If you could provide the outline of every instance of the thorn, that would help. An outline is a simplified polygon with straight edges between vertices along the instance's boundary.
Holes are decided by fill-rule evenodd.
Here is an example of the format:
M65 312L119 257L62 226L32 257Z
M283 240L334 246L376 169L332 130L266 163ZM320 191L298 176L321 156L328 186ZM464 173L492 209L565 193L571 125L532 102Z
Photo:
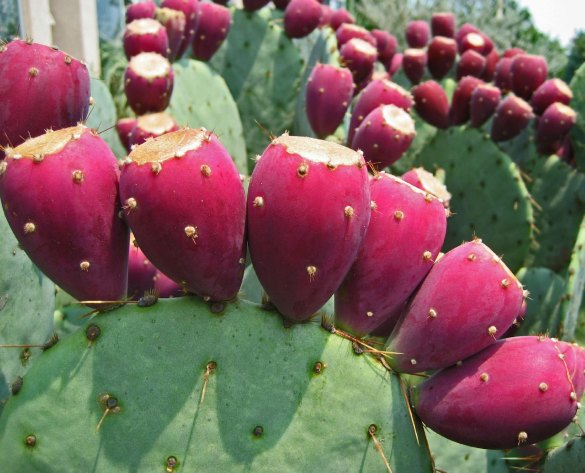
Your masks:
M375 434L377 430L376 424L371 424L368 428L368 433L372 439L375 447L382 459L388 473L393 473L384 453L382 447Z
M206 390L210 375L212 374L217 367L217 365L215 361L211 361L207 363L206 368L204 375L204 382L202 390L200 399L199 404L200 406L203 402L205 397Z

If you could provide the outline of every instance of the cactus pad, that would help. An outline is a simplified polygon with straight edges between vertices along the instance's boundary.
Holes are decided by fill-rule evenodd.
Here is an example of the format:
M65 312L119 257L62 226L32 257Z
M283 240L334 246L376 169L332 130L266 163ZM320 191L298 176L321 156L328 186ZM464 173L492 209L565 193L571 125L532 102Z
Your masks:
M574 147L575 159L577 166L580 170L585 172L585 62L575 73L571 82L570 87L574 95L571 105L573 109L577 112L578 116L577 124L573 128L571 132L572 143Z

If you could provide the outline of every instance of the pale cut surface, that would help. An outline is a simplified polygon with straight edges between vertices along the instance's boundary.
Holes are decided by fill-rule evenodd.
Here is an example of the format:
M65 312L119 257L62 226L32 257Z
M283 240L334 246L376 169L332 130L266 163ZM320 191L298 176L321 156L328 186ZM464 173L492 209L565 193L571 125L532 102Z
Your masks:
M362 156L357 152L351 149L333 142L306 137L291 136L287 134L284 134L272 141L272 145L281 145L285 147L289 154L296 154L307 160L318 163L323 163L336 166L341 165L354 166L364 162Z
M558 90L565 95L570 98L573 98L573 94L571 90L567 84L561 80L556 78L553 81Z
M480 47L484 46L485 42L482 36L476 33L470 33L465 36L465 38L469 44L473 45L475 47Z
M139 117L137 121L137 126L143 130L153 134L161 135L167 132L172 129L175 124L171 116L164 112L159 112L161 113L156 113L144 115Z
M404 55L406 56L415 57L421 57L425 55L426 51L423 49L414 48L410 48L405 51Z
M568 106L559 102L555 102L552 106L560 113L566 116L567 118L572 119L576 119L577 115L575 111Z
M131 22L126 26L127 29L130 34L135 35L157 34L163 27L159 22L153 19L147 18L142 19L138 19Z
M159 54L150 52L145 52L132 57L129 63L129 68L135 72L141 77L147 79L153 79L168 76L171 70L171 64L167 59Z
M389 105L383 106L382 111L384 121L390 126L406 135L415 135L415 125L413 120L409 114L402 109L391 104Z
M185 153L198 149L201 145L204 139L208 136L209 132L204 129L192 129L187 128L170 133L168 133L148 141L134 148L128 157L135 163L141 165L150 163L161 162L177 157L182 157Z
M350 40L345 44L352 44L355 48L357 50L369 56L377 56L377 48L372 45L366 41L358 38L354 38Z
M15 148L6 148L6 155L16 159L23 157L31 159L40 156L45 156L58 153L70 142L81 137L81 136L88 128L83 125L79 125L54 131L50 131L40 136L28 140Z

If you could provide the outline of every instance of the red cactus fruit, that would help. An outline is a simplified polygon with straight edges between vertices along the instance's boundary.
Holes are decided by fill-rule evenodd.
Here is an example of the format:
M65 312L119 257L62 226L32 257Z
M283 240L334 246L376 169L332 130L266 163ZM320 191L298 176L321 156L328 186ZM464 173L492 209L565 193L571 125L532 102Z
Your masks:
M189 291L211 300L229 300L236 296L242 279L245 260L245 194L238 172L229 154L214 134L205 129L184 129L162 135L134 148L124 166L120 178L120 193L124 208L124 214L142 251L154 265L176 282L180 283Z
M402 67L403 55L402 53L398 53L394 54L390 62L386 66L388 73L392 76L398 72Z
M459 53L462 54L469 50L472 50L484 56L488 54L492 50L494 46L492 41L487 36L480 32L470 32L460 39L458 42Z
M335 32L342 24L355 23L355 18L344 8L339 8L334 11L331 18L330 25Z
M319 26L322 16L322 9L320 3L315 0L291 0L284 13L284 29L287 36L291 38L301 38L307 36Z
M124 118L119 120L116 124L116 130L118 134L120 141L128 153L131 149L130 140L130 135L137 123L137 118Z
M199 19L199 0L162 0L161 7L168 8L178 11L181 11L185 17L185 24L180 45L178 48L175 58L180 58L191 45L198 27Z
M458 83L453 95L450 111L450 123L453 125L461 125L466 123L470 118L470 106L471 96L476 87L484 83L481 79L470 76L461 78Z
M398 47L397 40L394 36L387 32L382 30L375 29L371 31L371 35L375 38L378 52L378 57L380 61L385 64L390 61L396 52Z
M169 45L167 33L166 29L157 21L153 19L139 19L127 24L123 38L123 42L125 54L128 59L138 54L145 52L151 52L159 54L166 57L168 53Z
M366 41L356 38L350 40L341 47L340 52L343 64L351 70L355 83L359 83L368 77L373 71L375 63L377 59L377 48Z
M525 100L529 100L536 89L546 80L548 71L546 59L542 56L530 55L518 55L513 58L510 70L511 74L511 79L512 91L517 95Z
M156 18L165 28L167 33L169 45L167 56L171 62L178 58L179 51L181 49L187 26L187 21L184 13L181 11L168 8L158 8L156 11Z
M160 298L169 298L180 297L186 295L186 293L180 285L175 282L167 276L161 272L157 270L154 280L154 288L156 292Z
M276 8L284 11L291 0L272 0L273 3Z
M309 319L336 291L355 259L370 220L370 196L367 170L363 157L358 153L335 143L308 138L282 135L268 146L257 163L252 175L248 192L248 236L251 259L258 277L270 300L285 318L296 321Z
M15 147L27 138L41 135L48 129L57 129L73 126L87 117L90 99L90 82L88 70L84 64L61 51L40 44L18 40L14 40L6 44L0 46L0 127L0 144L4 147Z
M428 22L421 20L415 20L407 23L405 31L405 38L407 43L409 47L417 49L426 47L430 39L430 28Z
M427 52L423 49L407 49L404 53L402 60L402 67L406 76L413 85L415 85L419 83L424 75L425 70L427 66Z
M321 13L322 13L318 28L322 28L330 25L331 19L333 15L334 11L332 8L325 4L321 4Z
M366 29L360 26L353 24L342 24L336 31L336 36L338 48L340 48L351 39L356 38L361 39L377 47L377 41L375 37Z
M481 31L475 26L469 23L465 23L460 27L455 36L455 40L459 45L463 39L470 33L481 33Z
M512 81L511 72L512 58L501 57L497 64L493 79L494 85L498 87L504 93L508 93L512 88Z
M585 355L583 349L571 344L542 336L524 336L504 339L463 361L461 365L450 367L436 374L415 388L412 393L412 400L417 414L427 427L452 440L470 446L488 449L510 449L523 444L531 444L547 439L568 426L576 414L583 392Z
M258 10L262 8L267 5L270 1L271 0L243 0L243 4L244 10L251 12Z
M546 81L536 89L531 98L530 103L535 114L540 115L551 105L556 102L568 105L573 97L573 93L567 84L559 78L554 78Z
M526 51L520 48L510 48L506 50L505 50L502 56L504 58L509 58L511 59L519 55L525 55Z
M416 111L421 118L428 123L440 129L447 129L450 123L449 116L449 104L447 96L442 87L436 82L431 80L423 83L417 86L412 89Z
M492 123L491 130L491 139L497 142L510 140L520 134L528 124L530 120L533 116L532 109L528 103L522 99L511 94L502 100L496 109Z
M431 18L431 28L432 36L440 36L450 38L454 38L455 34L456 26L456 19L454 14L449 12L441 12L439 13L434 13Z
M522 285L494 252L478 239L459 246L447 253L435 263L393 331L388 341L387 350L398 353L389 363L398 372L414 373L423 371L446 368L494 343L511 326L520 310L523 298Z
M488 84L481 84L475 88L471 96L470 107L470 116L471 126L476 127L482 126L495 112L501 98L501 92L499 88Z
M499 57L499 53L495 47L485 56L486 62L485 67L480 77L483 81L489 82L493 80L494 78L496 67L500 58Z
M370 185L372 214L367 232L355 262L335 295L335 325L361 336L370 333L381 325L392 326L398 319L407 300L433 266L432 260L437 256L443 243L446 230L446 213L441 201L394 176L381 172L370 178Z
M486 58L479 53L473 50L467 50L460 57L457 67L456 78L459 80L466 76L480 77L485 69L486 63Z
M134 3L127 6L125 15L126 17L126 23L129 23L138 19L142 19L147 18L152 19L155 17L156 5L153 0L144 0L137 3Z
M179 130L179 128L173 118L168 114L164 112L141 115L136 121L136 124L130 134L128 141L131 148L144 142L148 139L157 137L170 132Z
M306 114L312 129L318 137L323 138L333 133L341 123L352 99L354 86L351 72L347 69L329 65L317 64L313 69L307 83L306 94Z
M420 189L435 196L441 200L445 208L449 208L450 200L452 196L448 191L445 185L434 175L421 167L415 168L408 171L401 176L401 179L415 187Z
M201 3L199 10L199 21L197 30L192 43L192 50L195 58L202 61L209 61L219 48L228 35L231 25L231 14L230 9L220 5L205 3Z
M168 60L162 56L154 53L142 53L131 58L125 73L125 92L129 105L136 114L141 115L150 112L159 112L165 110L169 104L174 82L174 76L172 68Z
M455 61L457 53L457 46L454 40L450 38L440 36L436 36L431 41L428 47L427 52L428 59L427 64L430 73L433 78L440 80L448 74L452 67Z
M111 150L94 130L80 125L49 132L7 150L6 162L0 163L0 194L7 219L21 246L36 265L50 278L72 296L80 300L116 301L126 297L129 232L125 224L118 214L120 208L118 190L118 164ZM57 208L67 211L55 212Z
M564 139L575 124L577 120L577 115L575 111L566 105L558 102L548 107L539 119L535 136L535 140L538 151L542 154L552 154L562 147Z
M157 270L135 243L131 241L129 250L128 265L128 297L134 300L138 300L146 292L155 289L155 278L157 274Z

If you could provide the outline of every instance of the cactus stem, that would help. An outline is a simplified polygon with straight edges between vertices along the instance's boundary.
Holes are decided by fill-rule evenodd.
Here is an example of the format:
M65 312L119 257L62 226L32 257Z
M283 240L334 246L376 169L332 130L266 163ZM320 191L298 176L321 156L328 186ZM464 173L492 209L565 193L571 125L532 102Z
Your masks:
M368 433L372 439L373 442L376 449L383 461L385 466L388 473L393 473L391 468L385 455L382 448L380 441L377 439L375 434L377 430L376 424L371 424L368 428Z

